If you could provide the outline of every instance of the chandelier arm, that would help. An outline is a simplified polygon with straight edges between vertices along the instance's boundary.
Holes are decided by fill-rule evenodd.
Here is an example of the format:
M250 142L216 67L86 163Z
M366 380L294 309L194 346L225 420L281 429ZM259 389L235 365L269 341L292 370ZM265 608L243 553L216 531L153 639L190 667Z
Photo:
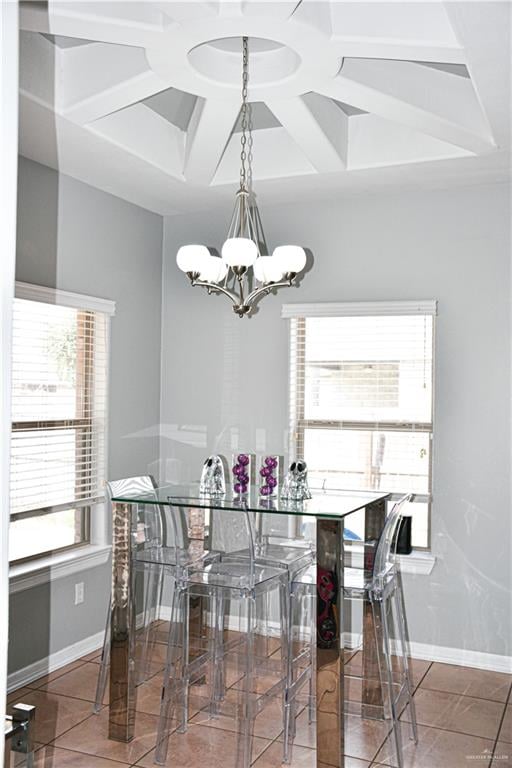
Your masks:
M293 277L288 280L279 282L271 283L259 287L253 290L247 297L244 303L248 305L252 304L255 298L262 294L269 294L272 289L276 288L285 287L289 287L293 285Z
M192 285L195 286L204 287L213 291L218 291L224 294L235 304L240 303L239 297L233 292L219 284L211 283L206 281L202 281L196 280L197 281L192 281Z
M239 286L239 304L242 305L246 304L245 298L244 295L244 278L245 272L242 274L237 275L238 282Z

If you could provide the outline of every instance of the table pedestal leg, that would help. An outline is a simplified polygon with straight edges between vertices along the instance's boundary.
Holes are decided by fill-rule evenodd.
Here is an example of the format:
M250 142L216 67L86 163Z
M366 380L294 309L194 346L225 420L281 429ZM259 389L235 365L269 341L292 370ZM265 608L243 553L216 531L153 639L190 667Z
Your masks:
M133 738L135 721L135 633L136 629L135 614L134 574L133 567L132 548L134 540L133 528L136 523L134 505L115 501L112 505L112 583L111 616L110 681L109 738L119 741L128 742Z
M383 698L380 677L373 617L371 604L368 600L364 600L363 607L363 680L362 703L362 716L368 718L378 718L383 716ZM377 543L385 524L386 514L386 500L381 500L365 507L365 542L364 559L365 581L371 580Z
M344 525L342 519L319 519L317 521L317 635L316 639L317 657L316 683L317 687L317 768L344 768L344 675L343 652L343 531Z

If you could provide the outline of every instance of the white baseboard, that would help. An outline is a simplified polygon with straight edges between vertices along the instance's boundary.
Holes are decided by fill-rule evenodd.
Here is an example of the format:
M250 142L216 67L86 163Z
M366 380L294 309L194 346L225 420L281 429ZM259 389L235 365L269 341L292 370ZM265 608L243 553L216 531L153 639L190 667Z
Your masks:
M512 674L512 656L508 656L442 646L413 642L409 642L409 655L416 659L469 667L485 670ZM362 637L360 633L346 632L344 638L345 647L352 650L362 646ZM279 624L275 622L268 622L268 631L271 636L279 636ZM227 629L238 630L238 617L230 616L227 623ZM165 620L170 620L170 609L164 606L160 606L160 619ZM307 630L303 633L307 636ZM393 651L397 650L393 646Z
M423 660L498 672L512 674L512 657L508 656L455 648L415 642L408 642L409 654L413 659ZM357 633L345 633L345 647L352 649L361 647L362 639L361 635ZM396 642L391 640L392 652L397 652Z
M512 657L508 656L476 651L411 642L409 643L410 649L410 654L413 658L475 668L503 673L512 674Z
M69 646L8 675L7 688L9 692L18 689L31 682L66 665L100 648L103 644L104 632L102 631Z
M512 657L508 656L435 645L412 642L408 644L410 656L415 659L424 660L474 668L491 671L512 674ZM104 633L100 632L52 654L28 666L9 674L7 686L9 692L22 687L44 675L54 671L102 647ZM361 635L357 633L345 633L345 647L352 649L360 647L361 643ZM158 617L162 620L170 620L170 609L161 605ZM279 625L272 621L269 625L269 634L273 636L279 636ZM227 626L234 630L238 629L238 619L231 616Z
M73 661L77 660L90 653L101 648L104 641L104 630L100 632L50 655L28 666L8 675L7 689L10 692L30 683L44 675L48 674L65 666ZM142 626L143 616L137 613L136 622L137 629ZM170 620L170 611L161 606L160 613L162 613L162 607L169 613L165 618ZM164 619L164 615L159 618Z

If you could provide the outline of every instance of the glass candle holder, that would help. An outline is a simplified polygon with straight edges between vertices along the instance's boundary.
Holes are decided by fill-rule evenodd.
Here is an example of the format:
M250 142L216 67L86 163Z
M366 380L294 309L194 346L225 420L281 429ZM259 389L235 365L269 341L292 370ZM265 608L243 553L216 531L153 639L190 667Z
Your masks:
M260 496L267 498L272 498L278 496L280 471L282 463L280 456L272 455L262 456L261 466L259 472L259 481L260 485L259 490Z
M250 487L254 480L253 470L254 464L252 454L242 452L238 452L232 456L232 489L234 495L245 495L249 493Z
M207 458L204 463L200 481L199 493L206 495L211 495L216 496L225 494L226 489L225 484L225 476L224 463L221 456L214 455Z
M311 493L308 484L308 472L306 462L302 459L298 459L293 461L285 477L281 491L281 498L294 501L303 501L311 498Z

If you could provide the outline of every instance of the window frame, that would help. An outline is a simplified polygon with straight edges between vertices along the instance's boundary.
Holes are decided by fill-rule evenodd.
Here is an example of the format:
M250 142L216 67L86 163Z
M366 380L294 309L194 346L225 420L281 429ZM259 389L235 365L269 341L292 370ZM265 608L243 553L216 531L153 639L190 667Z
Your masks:
M431 552L432 536L431 527L433 495L433 462L435 423L435 374L437 301L415 302L366 302L283 305L282 317L292 319L296 322L295 336L306 339L306 319L314 317L346 317L350 316L375 317L387 315L428 315L432 317L432 357L431 422L388 421L382 422L345 421L325 419L305 419L305 398L297 398L293 404L291 400L294 392L305 391L306 367L305 346L298 345L294 348L291 325L289 333L289 372L295 371L295 381L289 381L288 391L289 399L289 414L293 414L294 430L290 429L290 454L303 457L305 446L305 429L319 429L375 431L394 431L402 433L421 432L428 434L430 445L429 456L428 489L424 494L414 493L414 501L427 504L427 541L425 546L415 546L415 551L426 553ZM403 494L395 492L390 495L390 501L397 501Z
M75 515L80 517L80 526L83 533L79 542L14 560L9 561L10 574L25 576L27 572L50 566L54 562L58 565L83 556L88 560L93 556L102 559L107 545L105 509L105 497L102 495L76 500L72 503L53 505L10 513L9 523L22 519L46 516L60 511L75 510ZM96 312L105 314L106 324L105 355L105 433L104 437L105 457L105 477L107 468L108 442L109 365L110 353L110 317L115 314L115 303L108 300L16 281L15 287L15 298L74 308L78 311L78 322L85 322L87 343L94 344L94 330L90 321ZM93 418L84 415L89 412L87 406L94 389L94 366L88 366L88 357L84 355L77 363L77 375L86 379L81 400L80 415L72 419L49 419L11 422L11 432L41 428L76 429L76 450L79 450L79 431L82 427L90 434L93 427ZM92 511L98 505L101 509L100 514L93 515ZM81 450L87 451L88 440L85 436L86 447Z

